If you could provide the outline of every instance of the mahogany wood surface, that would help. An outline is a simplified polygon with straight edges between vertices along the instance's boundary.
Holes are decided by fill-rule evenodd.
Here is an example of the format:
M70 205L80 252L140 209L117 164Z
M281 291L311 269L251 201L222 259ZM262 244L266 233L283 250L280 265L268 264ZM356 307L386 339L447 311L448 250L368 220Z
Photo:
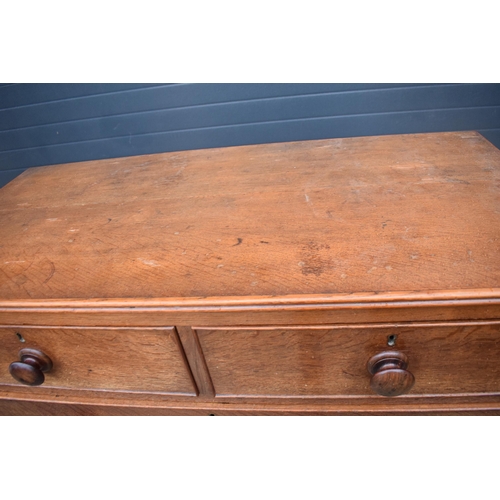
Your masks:
M180 152L30 169L0 191L0 415L269 415L500 414L500 152L475 131L310 141ZM15 380L9 370L23 348L38 349L52 360L53 366L39 386L30 387ZM393 359L368 370L368 360L389 354ZM29 381L43 380L30 367Z

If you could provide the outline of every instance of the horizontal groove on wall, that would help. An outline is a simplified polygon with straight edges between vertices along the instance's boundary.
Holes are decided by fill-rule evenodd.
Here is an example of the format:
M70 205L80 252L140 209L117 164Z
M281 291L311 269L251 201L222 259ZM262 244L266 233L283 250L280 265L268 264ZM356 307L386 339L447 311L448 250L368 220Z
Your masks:
M16 88L0 88L0 109L10 109L28 106L35 106L77 98L139 90L143 88L154 87L165 87L173 84L75 84L71 85L61 84L12 84L7 86L16 86Z
M268 98L282 98L288 96L310 95L314 94L354 92L361 93L397 87L393 84L378 85L360 89L361 85L342 85L312 84L233 85L229 84L220 85L212 84L207 85L194 84L152 88L137 89L133 92L119 92L106 95L98 95L33 105L34 108L0 109L0 130L12 130L32 126L59 123L88 118L119 115L161 109L179 108L220 103L238 102ZM405 87L415 88L426 87L425 85L410 86L409 84Z
M333 98L337 102L347 101L348 102L357 101L364 96L374 103L385 100L383 94L388 92L397 99L402 97L392 92L397 91L413 91L417 87L407 87L403 88L392 88L356 90L329 92L322 92L275 96L266 96L243 99L224 100L197 104L174 103L174 105L161 106L157 103L150 102L151 109L141 109L137 102L129 103L118 103L123 105L115 107L117 112L105 115L102 110L95 110L95 116L87 117L79 117L73 108L73 118L41 125L31 125L15 128L11 126L7 129L0 130L0 134L15 131L25 131L30 128L42 127L46 125L51 126L67 125L74 122L79 122L83 123L112 118L134 117L139 114L156 113L176 111L197 111L207 108L214 110L244 105L254 107L260 104L278 103L292 108L296 105L294 100L313 99L324 99ZM425 97L432 96L436 90L445 90L444 95L442 91L437 95L457 100L455 96L448 91L450 87L462 87L468 93L467 85L450 84L445 87L445 85L420 87L419 90L425 92ZM499 94L493 94L493 99L483 95L479 96L481 102L499 103ZM122 104L128 104L138 110L126 111L127 107ZM51 121L57 115L51 109ZM413 102L417 96L414 91L411 98ZM378 95L373 99L373 92L383 93ZM453 107L452 104L441 103L447 107ZM464 96L461 96L460 105L464 103ZM475 102L470 102L468 106L475 106ZM88 108L84 112L89 113ZM40 115L36 118L40 121ZM155 87L155 91L160 90ZM382 106L379 102L378 107Z
M303 122L306 127L308 121L323 120L321 119L332 120L352 119L354 118L366 120L367 119L380 118L381 123L385 119L387 114L390 118L395 118L401 114L406 117L418 113L431 113L434 115L445 111L449 111L453 112L455 117L468 112L471 117L480 114L484 121L485 126L490 118L489 122L495 123L500 111L500 106L488 106L472 108L455 108L451 110L444 109L418 110L374 113L367 113L333 116L319 116L299 118L294 118L274 120L254 121L245 122L244 118L238 121L232 123L208 126L203 126L203 121L194 122L201 126L189 128L183 128L180 123L176 122L177 127L172 130L168 127L164 130L149 132L142 132L138 130L125 135L119 135L108 137L102 137L98 134L95 138L85 139L80 137L78 141L58 142L51 144L50 140L41 145L44 147L69 145L97 141L102 141L127 138L127 140L131 137L152 136L172 132L191 132L209 129L217 130L229 127L269 125L270 124L278 126L291 122ZM25 151L31 149L35 149L40 146L26 146L21 148L5 150L0 150L0 159L2 154L20 151ZM2 144L2 139L0 135L0 144Z
M415 112L366 115L360 121L357 116L326 117L303 120L295 120L234 125L207 128L133 135L109 139L101 139L7 152L0 152L0 169L5 170L33 166L33 162L38 165L45 165L78 161L181 150L276 142L370 135L381 135L407 133L471 130L496 128L500 114L500 107L485 111L477 108L457 110L434 110L430 112Z
M170 84L75 84L71 85L61 84L5 84L4 87L17 85L16 89L0 89L0 109L9 109L14 107L35 106L72 99L94 97L105 94L109 95L155 87L180 87L188 87L190 93L202 95L206 92L211 93L215 90L218 94L224 95L229 90L229 96L236 92L236 99L239 94L243 100L248 92L250 96L255 92L259 93L263 89L272 96L286 95L291 90L293 96L318 92L339 92L376 89L415 87L435 85L445 86L454 84L306 84L206 84L172 83Z
M205 105L200 107L180 108L142 112L109 117L104 117L4 131L0 131L0 152L40 146L45 146L90 140L177 130L186 130L245 123L250 124L284 120L356 115L360 116L378 113L445 109L452 108L458 109L465 104L471 108L500 106L500 93L491 87L479 87L474 90L469 87L463 86L449 89L391 89L383 91L375 100L368 91L359 96L345 96L331 93L318 95L287 97L285 103L281 99L262 100Z

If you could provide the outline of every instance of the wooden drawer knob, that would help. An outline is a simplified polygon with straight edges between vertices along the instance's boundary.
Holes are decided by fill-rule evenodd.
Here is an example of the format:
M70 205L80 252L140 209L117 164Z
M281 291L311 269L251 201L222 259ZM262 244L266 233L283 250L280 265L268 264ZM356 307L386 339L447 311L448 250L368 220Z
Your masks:
M45 380L44 372L49 372L53 366L51 359L41 351L34 349L26 348L19 351L19 355L20 361L17 361L10 364L9 371L14 379L26 385L35 386L41 385Z
M415 380L413 374L406 369L408 365L408 360L406 355L397 351L390 351L380 353L372 357L368 362L367 367L369 372L372 376L370 383L372 390L377 394L388 397L398 396L407 393L413 387Z

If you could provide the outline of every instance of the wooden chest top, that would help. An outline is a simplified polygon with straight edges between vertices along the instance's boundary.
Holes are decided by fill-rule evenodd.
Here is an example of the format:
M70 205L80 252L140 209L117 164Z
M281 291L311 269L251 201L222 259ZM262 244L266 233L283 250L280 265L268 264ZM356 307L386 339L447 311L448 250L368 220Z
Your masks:
M500 297L500 151L476 132L458 132L355 138L283 143L159 154L30 169L0 191L0 300L47 299L244 297L406 292L477 293Z

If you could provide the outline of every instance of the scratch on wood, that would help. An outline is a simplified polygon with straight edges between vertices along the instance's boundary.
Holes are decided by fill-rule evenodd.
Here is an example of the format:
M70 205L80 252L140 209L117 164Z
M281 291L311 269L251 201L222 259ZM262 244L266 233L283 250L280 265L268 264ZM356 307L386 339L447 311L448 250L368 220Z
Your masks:
M149 266L156 267L160 267L160 264L153 260L147 260L139 258L138 260L144 264Z
M51 268L49 274L49 275L43 282L43 284L46 284L53 276L55 272L55 266L53 262L51 261L49 261L50 266Z

